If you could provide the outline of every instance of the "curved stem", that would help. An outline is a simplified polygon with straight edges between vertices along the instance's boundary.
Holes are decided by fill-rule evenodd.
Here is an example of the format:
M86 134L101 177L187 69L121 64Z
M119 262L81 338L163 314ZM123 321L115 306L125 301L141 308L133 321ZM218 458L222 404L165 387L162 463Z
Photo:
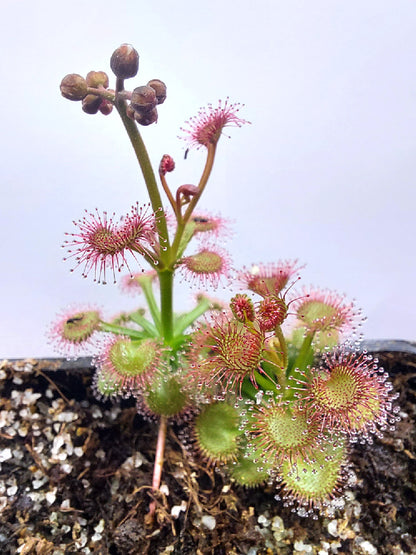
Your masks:
M172 255L176 257L186 223L187 223L192 213L204 190L210 176L212 170L215 157L216 148L216 144L209 144L207 151L207 157L203 173L198 186L199 193L192 198L185 213L178 224L176 234L172 246Z
M198 184L199 194L194 197L191 201L183 217L184 224L186 224L190 217L195 207L205 188L209 178L212 170L215 157L216 149L216 144L210 143L207 150L207 158L203 173Z
M167 197L175 214L178 222L181 216L179 212L178 214L178 210L177 205L168 185L164 174L163 173L159 173L160 178L162 186Z

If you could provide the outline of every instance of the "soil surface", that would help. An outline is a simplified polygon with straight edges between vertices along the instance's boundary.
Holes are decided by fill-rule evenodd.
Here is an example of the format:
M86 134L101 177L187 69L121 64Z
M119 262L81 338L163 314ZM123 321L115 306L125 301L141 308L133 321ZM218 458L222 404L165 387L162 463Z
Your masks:
M352 450L351 456L356 477L354 487L344 494L344 507L331 516L301 518L275 500L276 488L244 489L233 484L223 475L190 456L179 440L180 428L172 425L168 436L162 491L155 496L150 489L157 428L139 416L131 399L118 402L101 402L94 397L91 386L92 371L87 362L78 361L76 369L68 370L69 363L61 360L47 361L24 360L11 362L5 360L0 366L0 553L7 555L13 553L47 555L90 553L106 555L152 554L159 555L225 555L320 554L406 555L416 553L416 355L409 353L386 352L377 354L381 365L390 373L396 391L400 392L401 420L394 431L372 445L357 445ZM149 523L148 508L152 498L157 502L156 519Z

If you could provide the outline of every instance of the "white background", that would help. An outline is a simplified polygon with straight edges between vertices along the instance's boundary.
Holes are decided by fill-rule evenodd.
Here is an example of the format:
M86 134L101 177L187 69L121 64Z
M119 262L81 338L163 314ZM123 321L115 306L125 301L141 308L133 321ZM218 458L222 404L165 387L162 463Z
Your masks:
M108 315L133 306L133 299L121 295L118 286L100 286L69 272L70 264L62 262L64 234L87 208L125 213L135 201L146 202L144 187L126 136L116 114L89 116L82 112L79 104L60 97L59 82L66 73L108 69L111 52L124 41L133 44L140 53L140 73L131 83L132 88L158 77L168 84L168 100L159 109L159 123L142 131L155 166L166 151L176 159L178 169L168 177L173 186L198 182L204 154L194 151L183 161L184 143L176 139L181 125L203 105L226 97L246 104L241 113L252 125L230 130L231 139L221 139L216 166L202 206L234 221L235 234L231 243L235 267L295 257L307 265L301 282L334 289L353 297L369 319L363 329L367 338L416 339L415 293L416 61L416 3L412 0L322 0L211 2L171 1L68 2L3 0L1 24L1 179L0 226L1 240L0 357L53 355L44 333L58 310L71 303L88 301L104 307ZM179 291L179 299L189 297Z

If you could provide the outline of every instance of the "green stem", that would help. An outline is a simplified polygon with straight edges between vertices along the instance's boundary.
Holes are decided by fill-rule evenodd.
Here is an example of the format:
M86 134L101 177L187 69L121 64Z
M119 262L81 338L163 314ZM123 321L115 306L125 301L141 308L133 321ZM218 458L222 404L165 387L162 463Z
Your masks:
M241 391L244 396L249 398L253 400L255 400L257 395L260 389L256 389L253 384L249 381L248 380L244 380L243 385L242 383Z
M167 183L166 179L163 173L159 174L162 186L169 201L173 210L174 210L177 220L178 222L181 216L179 212L178 213L178 208L174 198Z
M290 374L293 375L298 371L305 371L307 366L313 358L313 351L311 346L314 336L314 332L308 332L305 336L297 357L295 360L293 367Z
M210 307L212 303L210 300L205 297L204 296L194 309L187 313L181 314L177 319L175 323L175 336L182 334L193 322L207 311Z
M166 269L158 273L160 284L161 314L161 331L166 343L170 345L173 335L173 277L174 271Z
M254 374L255 380L258 386L264 391L272 391L276 393L278 393L276 386L271 379L266 377L257 371L255 371Z
M132 339L143 339L149 337L147 333L129 328L123 327L118 325L101 322L100 327L100 331L113 333L118 335L122 335L130 337Z
M141 311L137 311L137 312L130 314L129 317L132 321L141 326L149 335L154 337L158 335L158 331L154 325L145 318Z
M242 394L246 397L248 397L254 400L257 398L259 391L272 391L276 394L280 393L271 380L268 379L259 373L260 372L255 371L254 374L255 381L259 387L256 388L250 380L246 379L243 382L241 389Z
M126 112L126 102L120 94L116 96L115 104L129 137L138 161L145 181L151 204L155 217L160 244L163 248L160 253L160 260L166 264L170 257L170 248L169 239L166 221L163 210L163 205L153 170L145 145L135 122L129 118Z
M293 366L288 374L288 379L291 379L292 383L298 379L304 381L305 379L304 373L307 372L307 366L313 362L313 357L314 353L312 347L312 343L314 336L314 332L309 332L305 336L297 357L294 362ZM298 385L294 385L294 387L290 387L290 381L289 386L286 388L284 396L285 400L293 400L298 393L297 389Z
M160 311L158 306L153 292L152 281L152 277L145 278L142 275L139 279L141 288L146 300L148 307L154 323L160 334L162 330L161 327L161 318Z
M283 370L285 371L287 367L288 363L288 354L287 343L283 333L280 325L277 325L275 331L275 335L279 342L280 350L282 358L283 366Z
M270 373L274 376L282 390L286 387L286 374L284 369L282 366L282 362L280 358L277 354L273 349L268 349L265 353L264 360L262 364L263 369L268 373Z

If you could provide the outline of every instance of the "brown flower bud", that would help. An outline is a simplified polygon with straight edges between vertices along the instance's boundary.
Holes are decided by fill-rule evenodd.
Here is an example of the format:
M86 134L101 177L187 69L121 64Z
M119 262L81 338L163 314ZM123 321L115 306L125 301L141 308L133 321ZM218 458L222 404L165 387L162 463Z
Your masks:
M87 85L90 87L97 88L100 86L107 88L109 85L109 79L107 74L103 71L91 71L87 74L86 79Z
M157 109L155 108L152 110L143 112L135 111L134 113L134 117L135 121L141 125L146 126L147 126L153 123L157 122L158 116Z
M126 110L126 114L130 119L134 120L135 118L135 113L136 113L132 106L128 105L127 104Z
M77 74L67 74L62 80L60 86L60 90L62 95L66 98L73 101L79 101L83 99L87 94L87 83L85 79L81 76Z
M100 107L102 100L100 97L95 95L90 94L86 96L85 97L82 102L82 109L85 113L90 114L96 114L98 111Z
M112 112L113 108L113 104L109 101L105 99L102 99L99 109L100 112L104 115L108 115Z
M130 44L123 44L113 52L110 61L110 66L115 75L119 78L124 79L133 77L137 74L139 65L139 54Z
M141 112L151 111L156 107L157 103L156 92L152 87L148 86L141 86L134 89L132 93L131 100L131 105L135 111L137 110Z
M155 90L157 101L158 104L162 104L165 100L166 98L167 88L165 84L165 83L160 80L156 79L153 79L147 83L147 86L149 86Z

